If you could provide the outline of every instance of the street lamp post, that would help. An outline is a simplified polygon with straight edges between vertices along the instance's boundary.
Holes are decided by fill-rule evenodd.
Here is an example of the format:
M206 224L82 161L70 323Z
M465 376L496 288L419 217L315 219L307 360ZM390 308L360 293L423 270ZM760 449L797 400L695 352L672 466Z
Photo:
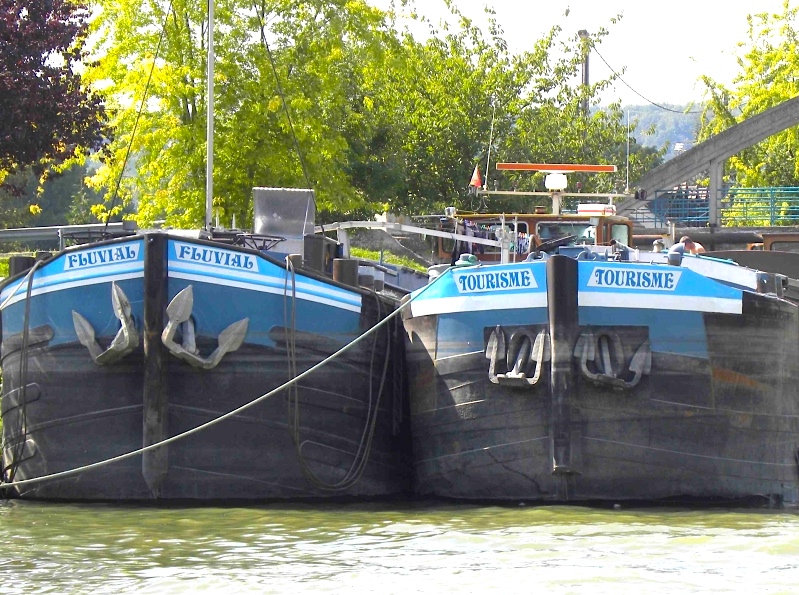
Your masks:
M584 116L588 117L588 99L589 77L589 68L590 36L587 30L583 29L578 31L578 35L582 42L582 53L583 57L582 72L582 80L583 92L582 105L581 105Z

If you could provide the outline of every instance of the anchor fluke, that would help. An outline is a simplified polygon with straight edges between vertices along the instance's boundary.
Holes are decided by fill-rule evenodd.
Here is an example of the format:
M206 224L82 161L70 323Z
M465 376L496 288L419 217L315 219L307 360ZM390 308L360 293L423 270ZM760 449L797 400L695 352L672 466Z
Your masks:
M639 347L631 359L627 371L623 371L623 350L620 338L615 334L601 333L596 339L592 331L588 329L581 334L575 345L574 356L580 360L580 369L583 376L597 386L607 386L617 390L629 390L637 386L644 375L650 373L652 359L650 342L647 338ZM630 371L633 375L629 381L622 376L629 376Z
M193 307L193 287L190 285L178 293L168 305L166 311L169 320L169 324L179 324L188 320L191 314Z
M497 326L492 332L488 340L486 351L486 356L490 363L488 375L491 383L498 384L496 369L497 362L505 359L506 351L505 338L504 333L501 327Z
M138 344L139 339L132 313L132 308L129 300L123 290L113 281L111 288L111 294L113 310L115 315L121 324L120 328L108 348L104 350L97 342L94 328L86 318L76 311L72 310L73 325L79 342L87 348L93 361L99 365L105 365L116 362L134 350Z
M163 343L173 355L195 367L206 369L212 369L220 363L225 354L237 350L241 345L246 335L249 319L245 318L231 324L218 335L218 345L208 358L201 357L195 345L195 333L194 322L191 318L193 306L193 290L191 285L178 292L166 308L168 320L161 337ZM178 329L182 327L183 343L179 345L174 339Z
M535 337L530 329L518 329L512 333L510 339L506 342L504 330L498 325L492 332L488 340L486 350L486 357L490 362L488 375L491 383L520 387L529 387L537 385L540 380L543 364L551 359L549 337L545 330L539 331ZM505 360L506 373L500 375L496 372L498 362ZM533 376L528 376L530 369L534 364L535 368Z
M95 333L91 324L79 313L73 310L72 313L73 323L79 342L88 349L93 360L96 362L98 357L103 351L97 343L95 337Z

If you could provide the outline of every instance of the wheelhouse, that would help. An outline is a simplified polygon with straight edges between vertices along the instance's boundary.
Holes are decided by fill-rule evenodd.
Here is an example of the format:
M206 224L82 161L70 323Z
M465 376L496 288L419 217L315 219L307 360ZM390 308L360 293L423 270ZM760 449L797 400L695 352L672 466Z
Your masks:
M524 261L531 253L547 250L549 246L572 244L600 246L611 246L612 241L628 246L632 243L632 222L624 217L612 215L600 215L596 216L540 213L530 214L459 214L453 217L441 217L438 229L463 235L492 240L500 240L503 229L510 238L510 256L512 262ZM439 262L447 262L465 253L472 253L481 261L496 262L501 260L501 248L463 241L455 241L444 238L437 238L437 258Z

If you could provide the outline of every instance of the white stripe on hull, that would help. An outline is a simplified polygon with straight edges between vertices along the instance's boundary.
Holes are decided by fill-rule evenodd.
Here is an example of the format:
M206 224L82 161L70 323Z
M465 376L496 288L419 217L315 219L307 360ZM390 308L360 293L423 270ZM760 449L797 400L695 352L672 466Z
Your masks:
M45 285L34 283L31 293L31 297L37 296L79 287L88 286L126 280L143 278L143 271L141 271L124 274L100 276L92 277L64 283L50 284ZM25 299L27 294L27 281L18 291L16 295L5 304L4 309L9 306ZM15 283L14 288L20 285Z
M441 314L481 311L538 308L547 308L547 294L543 292L532 292L525 294L483 295L475 295L435 298L417 300L410 305L413 317Z
M275 287L263 285L210 277L206 276L170 271L169 277L179 279L229 287L234 287L247 290L276 295L283 295L285 290L281 287ZM337 301L314 294L298 291L297 290L296 295L298 299L309 301L357 313L361 313L361 306ZM290 298L291 295L291 286L289 283L288 294Z
M639 294L603 292L578 292L578 306L585 307L619 308L630 309L650 309L659 310L707 312L734 314L742 314L742 300L707 296L667 295L648 294L644 296Z

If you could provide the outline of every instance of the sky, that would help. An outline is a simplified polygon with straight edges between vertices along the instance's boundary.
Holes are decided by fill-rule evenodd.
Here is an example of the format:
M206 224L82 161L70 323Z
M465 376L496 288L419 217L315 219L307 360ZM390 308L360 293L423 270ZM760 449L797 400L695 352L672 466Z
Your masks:
M740 69L735 59L739 52L738 43L746 41L748 32L747 15L764 12L782 14L783 0L667 0L656 3L641 0L453 0L463 13L477 22L484 20L483 8L487 3L493 7L511 51L518 52L528 49L555 24L560 24L565 34L584 29L592 32L603 26L611 31L596 48L602 56L592 52L589 57L589 80L594 81L605 79L613 71L627 70L621 77L627 83L617 82L614 88L600 96L602 105L620 99L623 105L640 105L650 103L683 105L693 101L702 101L705 86L697 80L704 74L729 87ZM447 14L443 0L416 0L416 10L437 22ZM371 4L383 8L388 6L390 0L366 0ZM610 19L621 13L623 18L616 24L611 26ZM562 16L567 8L571 11L568 17ZM791 7L796 6L798 0L791 0Z

